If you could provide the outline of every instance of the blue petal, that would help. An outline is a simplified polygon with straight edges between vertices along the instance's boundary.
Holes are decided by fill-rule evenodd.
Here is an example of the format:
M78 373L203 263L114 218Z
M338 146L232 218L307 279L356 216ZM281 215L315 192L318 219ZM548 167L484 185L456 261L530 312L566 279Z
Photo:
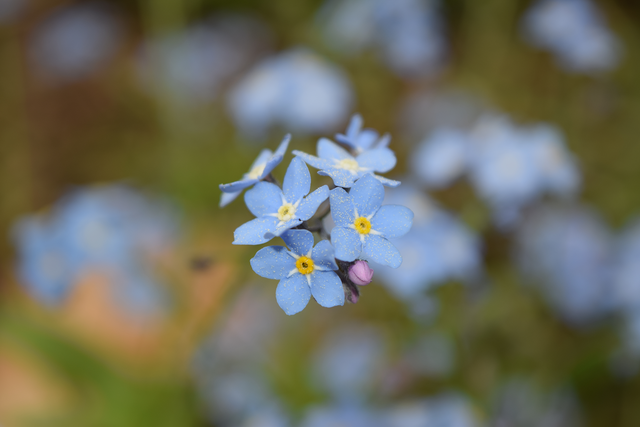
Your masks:
M351 159L356 160L348 152L338 145L326 138L322 138L318 141L317 148L317 152L319 157L323 159L332 160L336 160Z
M352 186L359 177L359 175L355 175L349 171L342 169L332 167L328 167L318 172L319 175L330 176L336 186L348 188Z
M249 172L253 169L259 165L266 164L268 161L273 155L273 153L268 149L263 149L260 153L259 155L254 161L251 166L249 170Z
M380 138L380 139L377 145L377 148L381 148L388 147L389 144L391 140L391 135L387 133Z
M325 185L316 190L305 198L298 207L296 211L296 215L301 219L305 221L309 219L314 215L321 203L322 203L328 198L330 193L328 187Z
M390 238L400 237L406 234L409 230L411 228L414 215L412 211L406 207L398 205L384 205L376 212L371 221L371 226L373 230L383 233L385 237Z
M291 270L296 269L296 261L288 252L287 248L280 246L270 246L259 250L256 254L250 261L252 269L260 276L270 279L281 279L287 276Z
M229 193L223 192L221 196L219 207L221 208L227 205L237 198L242 192L243 191L238 191L233 193Z
M346 132L346 136L353 139L359 134L363 124L363 117L359 114L354 114L351 119Z
M345 261L354 261L360 254L362 250L362 246L359 235L354 229L336 226L331 232L331 242L335 249L335 258Z
M275 217L268 216L266 217L260 217L246 223L237 228L234 233L234 240L233 244L239 245L241 244L246 245L250 244L251 245L261 244L267 242L271 237L265 239L265 234L275 230L278 222Z
M351 198L359 216L368 216L374 213L382 204L384 197L384 187L372 174L366 174L356 182L350 192Z
M276 298L279 305L285 312L288 315L293 315L303 310L309 302L311 296L311 292L307 280L305 276L296 272L291 277L283 279L279 282L276 292Z
M301 200L301 199L310 192L311 179L309 171L304 161L299 158L293 158L288 168L284 179L283 186L284 193L286 200L290 203L295 203Z
M288 230L289 230L300 225L303 221L297 218L290 220L279 226L276 223L276 227L274 229L267 232L264 237L269 240L273 238L281 235Z
M330 198L331 214L336 226L344 227L348 227L353 224L356 218L355 215L355 208L350 195L343 188L336 188L330 191Z
M357 148L361 151L369 150L378 139L378 133L371 129L365 129L357 136L356 143Z
M402 263L402 257L396 247L383 237L381 236L369 234L365 240L364 247L364 252L375 262L383 265L387 265L393 268L398 268Z
M263 172L260 177L260 179L264 179L282 160L285 154L288 147L291 136L290 134L287 134L282 141L275 153L270 157L266 163L265 168Z
M315 264L330 270L337 270L338 267L335 261L334 248L328 240L322 240L314 247L312 253L311 258Z
M227 184L220 184L219 187L223 192L228 193L233 193L241 191L250 186L258 182L258 179L242 179L242 180Z
M324 159L302 152L298 150L295 150L291 152L296 156L302 159L306 163L311 166L317 169L325 169L333 166L334 162L329 160Z
M282 192L279 187L272 183L266 182L259 182L256 186L245 193L245 202L248 208L254 216L259 217L269 213L276 213L282 204Z
M311 251L313 247L314 241L313 235L310 231L306 230L289 230L280 235L289 248L296 254L302 256L307 256Z
M366 151L358 156L357 159L359 166L370 169L374 171L382 173L387 172L395 167L396 163L396 157L392 150L386 148L377 148Z
M335 272L325 272L315 270L311 275L311 292L318 303L324 307L331 307L344 305L345 296L341 280Z
M385 186L393 188L397 187L402 184L401 183L400 181L393 180L377 175L373 174L373 176Z

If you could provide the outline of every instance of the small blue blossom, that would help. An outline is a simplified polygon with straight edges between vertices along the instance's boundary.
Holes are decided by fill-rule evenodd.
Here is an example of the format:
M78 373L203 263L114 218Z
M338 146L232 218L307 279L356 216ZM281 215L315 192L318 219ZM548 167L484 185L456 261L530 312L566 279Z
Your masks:
M612 307L614 298L610 281L610 269L612 254L612 239L609 231L599 216L587 209L575 206L558 206L550 205L541 207L528 216L520 229L517 237L516 258L522 271L541 290L543 295L563 319L570 323L578 326L588 324L610 312Z
M123 24L111 6L95 2L88 2L61 8L55 11L35 32L33 37L29 42L29 57L37 73L41 74L43 78L56 81L73 81L84 78L103 67L115 54L123 38Z
M375 262L396 268L402 264L402 257L394 245L389 242L388 238L399 237L407 233L411 227L414 214L411 210L403 206L393 205L382 206L384 195L384 187L374 176L367 174L354 184L349 194L343 188L336 188L331 191L330 200L333 219L336 225L331 232L331 239L336 251L336 258L345 261L353 261L359 257L362 251Z
M228 98L228 105L235 123L242 132L251 137L261 137L274 125L278 124L297 132L312 133L332 131L346 118L353 102L353 92L351 84L343 70L325 60L321 57L305 49L293 49L264 60L248 73L231 91Z
M602 14L590 0L540 0L527 11L523 20L523 30L526 38L531 44L553 52L561 66L570 72L597 73L607 71L612 69L619 64L621 53L620 41L610 31L606 26Z
M314 239L312 233L306 230L289 230L281 236L289 248L281 246L271 246L261 249L251 260L251 266L256 273L265 278L280 280L276 292L276 298L280 306L287 315L293 315L304 309L308 303L312 295L322 307L332 307L344 304L345 296L341 280L335 272L338 268L334 258L334 251L329 241L323 240L313 247Z
M356 114L352 117L347 129L346 134L336 134L335 137L337 141L348 146L352 150L359 154L365 151L375 148L381 148L388 147L391 137L388 133L379 138L378 132L372 129L362 129L363 121L362 117L358 114Z
M30 217L20 221L14 228L14 238L18 244L18 274L21 281L35 297L46 304L53 305L60 303L67 295L77 275L77 271L67 260L66 254L60 250L64 239L60 233L50 229L45 222L38 218Z
M373 174L373 172L385 173L392 169L396 163L396 158L393 152L386 147L380 147L369 150L360 154L355 157L333 142L325 138L318 140L317 149L319 158L294 149L293 154L297 156L313 167L319 169L318 174L331 177L336 186L348 188L352 186L357 180L365 175L371 174L386 186L395 187L401 185L399 181L392 180Z
M470 153L470 145L468 136L465 132L455 129L442 128L436 130L426 139L421 143L412 159L414 173L426 184L435 188L440 188L449 185L466 171Z
M273 169L282 161L287 149L291 138L291 134L287 134L283 139L275 153L268 149L264 149L252 164L249 172L245 174L241 180L228 184L221 184L219 187L223 192L220 203L220 207L224 207L232 201L245 189L261 181L270 174Z
M402 403L388 410L384 417L385 425L392 426L409 426L432 427L448 426L455 427L477 427L481 425L474 415L473 409L467 398L457 393L444 393L439 395L426 399Z
M248 208L257 218L237 228L234 233L234 244L262 244L309 219L314 215L320 204L329 197L329 190L326 185L319 188L310 194L311 177L307 167L301 159L294 158L291 162L285 176L282 190L273 183L261 182L245 194L245 201Z

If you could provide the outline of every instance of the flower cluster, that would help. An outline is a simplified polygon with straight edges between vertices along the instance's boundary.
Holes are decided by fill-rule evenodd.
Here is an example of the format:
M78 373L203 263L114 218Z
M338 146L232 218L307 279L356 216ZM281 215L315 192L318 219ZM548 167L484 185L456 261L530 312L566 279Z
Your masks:
M382 205L384 197L384 186L395 187L401 183L375 174L387 172L395 166L396 160L394 153L387 147L390 140L388 134L381 137L372 129L362 129L362 118L357 114L352 119L346 133L336 135L336 139L342 146L325 138L318 140L317 157L297 150L288 168L281 188L270 172L282 161L291 137L287 135L276 152L263 151L243 179L233 183L220 185L222 193L221 207L228 203L247 187L254 186L245 193L245 204L256 218L235 229L233 244L256 245L265 243L279 236L287 246L271 246L260 249L251 262L252 269L261 276L280 281L276 291L277 302L287 314L292 315L304 309L312 296L321 306L332 307L344 304L345 298L355 303L360 295L357 285L366 285L371 281L373 272L361 258L365 257L379 264L396 268L402 263L402 257L397 249L388 239L402 236L410 230L414 213L402 205ZM332 190L325 184L311 193L311 177L307 165L317 168L320 175L332 177L333 182ZM324 228L323 218L330 214L336 226L330 232ZM313 232L318 232L322 239L314 246Z
M164 201L145 197L126 186L113 185L94 188L77 189L57 203L48 215L32 215L24 217L14 226L13 235L18 251L18 275L28 292L43 303L51 305L61 304L87 274L96 273L106 276L114 283L114 297L137 313L148 310L154 312L164 307L166 298L152 268L153 262L164 258L175 246L179 229L177 217L173 207Z

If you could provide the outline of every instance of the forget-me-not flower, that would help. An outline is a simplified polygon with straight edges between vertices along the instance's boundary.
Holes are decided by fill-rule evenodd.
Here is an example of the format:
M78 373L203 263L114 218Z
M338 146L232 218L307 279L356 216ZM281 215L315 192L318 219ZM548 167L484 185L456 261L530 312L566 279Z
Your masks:
M289 230L281 236L289 248L281 246L271 246L261 249L250 262L253 269L256 273L266 278L280 280L276 292L276 296L279 306L289 315L296 314L305 308L312 294L321 307L332 307L344 304L345 296L341 280L335 272L338 268L334 258L334 250L329 241L323 240L313 247L314 239L312 233L307 230Z
M336 258L345 261L353 261L359 257L362 251L375 262L395 268L399 267L402 262L402 257L395 247L387 238L399 237L407 233L411 227L414 213L407 207L396 205L388 205L382 206L384 195L384 187L373 175L366 175L356 182L349 194L343 188L336 188L331 191L330 200L333 219L336 225L331 232L331 240L336 252Z
M267 177L271 172L282 160L287 149L292 135L287 134L283 139L276 151L274 153L268 149L264 149L252 164L249 172L245 174L241 180L228 184L221 184L219 187L223 192L220 203L220 207L224 207L232 201L245 189L253 185Z
M84 2L58 9L48 17L42 25L38 27L29 43L29 58L37 72L47 79L55 81L73 81L84 78L103 67L116 53L123 38L123 26L121 20L110 3Z
M335 137L338 142L346 145L359 154L367 150L375 148L381 148L388 147L391 137L388 133L379 138L378 132L372 129L362 129L363 121L362 116L356 113L351 119L345 134L336 134Z
M261 182L245 194L245 201L249 209L257 218L242 225L235 230L233 244L262 244L309 219L314 215L320 204L329 197L329 190L326 185L319 188L309 195L311 179L307 166L302 160L295 158L291 161L284 179L282 190L273 183Z
M426 139L421 143L412 159L414 173L424 182L428 185L436 188L440 188L448 185L463 174L466 170L470 153L469 139L466 133L458 129L446 128L441 128L436 130Z
M234 121L242 132L248 136L259 137L263 135L274 125L279 124L295 132L314 133L333 131L346 117L353 102L353 91L350 82L342 69L310 51L298 48L286 51L264 60L246 74L230 92L228 98L228 105Z
M392 180L373 174L375 172L384 173L392 169L396 163L396 158L393 152L385 146L366 151L354 157L345 150L333 142L325 138L318 140L317 149L318 157L296 150L292 152L308 164L320 170L318 174L332 177L335 186L349 188L360 178L367 174L371 174L386 186L393 187L400 185L399 181Z

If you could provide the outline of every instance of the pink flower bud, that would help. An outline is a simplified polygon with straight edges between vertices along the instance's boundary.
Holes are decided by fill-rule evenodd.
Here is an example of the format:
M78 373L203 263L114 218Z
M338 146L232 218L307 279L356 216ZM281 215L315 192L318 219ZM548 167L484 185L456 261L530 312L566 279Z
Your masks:
M361 260L359 260L352 264L349 268L348 274L350 279L354 284L362 286L369 284L372 280L374 270L369 267L368 262Z

